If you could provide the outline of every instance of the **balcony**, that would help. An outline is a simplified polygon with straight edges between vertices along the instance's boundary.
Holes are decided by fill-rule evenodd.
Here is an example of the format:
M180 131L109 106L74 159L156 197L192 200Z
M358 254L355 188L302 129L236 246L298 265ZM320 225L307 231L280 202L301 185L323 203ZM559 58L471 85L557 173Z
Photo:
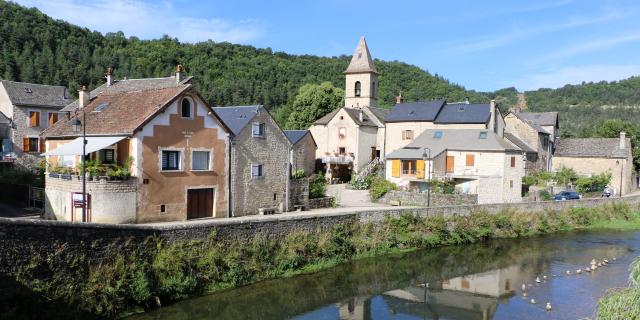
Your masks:
M354 162L354 157L352 153L348 154L348 155L344 154L342 155L326 156L322 158L322 162L326 164L350 164Z
M479 172L478 168L462 168L460 169L455 169L451 171L432 171L432 177L440 179L449 179L460 178L464 179L466 178L470 179L474 179L479 176Z

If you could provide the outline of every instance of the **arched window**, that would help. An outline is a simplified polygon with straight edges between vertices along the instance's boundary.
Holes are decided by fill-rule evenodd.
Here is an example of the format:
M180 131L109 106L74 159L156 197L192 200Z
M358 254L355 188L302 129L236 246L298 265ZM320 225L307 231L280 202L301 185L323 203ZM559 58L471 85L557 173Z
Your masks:
M356 97L360 97L361 95L361 83L358 81L356 81L355 84L355 95Z
M185 98L185 99L182 100L181 105L181 116L184 118L191 118L192 111L191 110L191 104L190 100Z

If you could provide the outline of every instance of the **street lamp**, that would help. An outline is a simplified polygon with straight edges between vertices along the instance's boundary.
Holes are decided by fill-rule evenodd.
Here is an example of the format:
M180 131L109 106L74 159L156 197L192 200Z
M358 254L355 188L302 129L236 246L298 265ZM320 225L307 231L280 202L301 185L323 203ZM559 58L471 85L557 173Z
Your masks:
M73 131L78 134L82 128L82 155L81 159L82 167L82 222L86 222L87 219L86 212L87 205L86 200L86 153L86 113L82 110L83 119L81 122L77 114L79 110L76 110L76 115L75 119L72 124Z
M431 160L430 162L431 156L431 152L430 148L424 148L423 154L422 156L425 163L429 160L427 174L424 175L426 181L427 179L428 183L428 190L427 188L428 201L427 206L430 207L430 203L431 199L430 195L431 187Z

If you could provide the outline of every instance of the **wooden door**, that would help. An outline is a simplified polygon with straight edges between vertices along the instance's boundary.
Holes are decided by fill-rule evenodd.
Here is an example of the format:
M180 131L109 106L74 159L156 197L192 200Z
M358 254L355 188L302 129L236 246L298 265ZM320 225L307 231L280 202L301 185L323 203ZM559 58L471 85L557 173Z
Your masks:
M213 210L214 188L207 188L205 189L188 189L187 210L187 219L195 219L209 217L213 217Z
M455 157L453 156L447 156L446 159L446 172L449 173L453 172L454 170L454 161Z
M370 161L374 160L375 158L376 160L376 147L374 146L371 147L371 152Z

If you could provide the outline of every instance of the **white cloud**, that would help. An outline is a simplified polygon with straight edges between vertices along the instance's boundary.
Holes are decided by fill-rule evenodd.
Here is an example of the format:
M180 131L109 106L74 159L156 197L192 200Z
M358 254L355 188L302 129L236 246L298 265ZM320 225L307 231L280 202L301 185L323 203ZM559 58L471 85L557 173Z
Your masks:
M528 75L516 80L502 83L504 87L515 85L519 90L533 90L541 88L558 88L568 84L579 84L583 82L614 81L627 78L636 75L640 75L640 65L608 65L598 64L600 65L571 66Z
M237 21L215 18L198 18L181 15L179 9L170 2L165 2L161 4L151 4L140 1L112 0L95 0L91 1L69 0L50 1L42 0L15 0L20 4L31 7L35 7L56 19L61 19L90 29L94 29L104 33L109 32L123 31L127 36L134 36L144 39L158 38L165 34L185 42L192 42L205 41L210 39L217 42L226 41L237 43L245 43L258 37L262 34L262 24L257 21L247 20Z

